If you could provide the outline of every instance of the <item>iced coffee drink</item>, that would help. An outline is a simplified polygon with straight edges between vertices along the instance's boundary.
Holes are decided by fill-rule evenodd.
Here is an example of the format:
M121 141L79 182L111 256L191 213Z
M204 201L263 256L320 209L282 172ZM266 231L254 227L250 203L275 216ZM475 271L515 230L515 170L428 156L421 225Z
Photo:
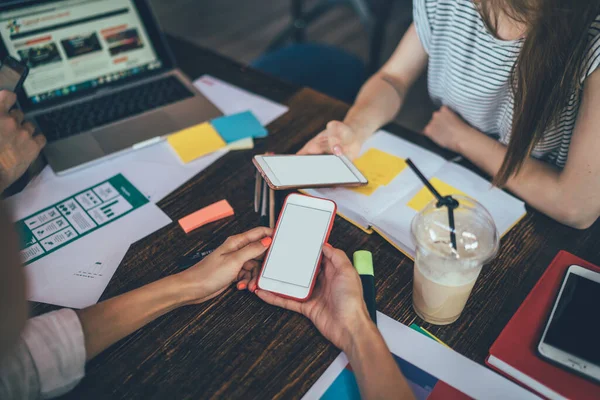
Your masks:
M492 218L485 208L472 199L461 196L454 196L460 205L454 211L456 242L456 249L450 239L450 229L447 208L443 207L438 208L434 201L416 216L412 224L413 239L416 246L413 289L413 306L417 314L427 322L438 325L450 324L458 319L466 303L484 264L492 259L498 249L498 234Z

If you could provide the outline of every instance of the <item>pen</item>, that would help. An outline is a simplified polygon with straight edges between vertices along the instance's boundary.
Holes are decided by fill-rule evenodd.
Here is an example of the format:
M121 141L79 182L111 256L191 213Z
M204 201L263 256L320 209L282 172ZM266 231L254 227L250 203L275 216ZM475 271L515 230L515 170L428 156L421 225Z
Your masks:
M267 209L268 209L268 186L265 180L262 181L261 199L260 222L260 226L268 227L269 225Z
M275 200L275 190L269 188L269 226L270 228L274 228L275 224L275 205L276 207Z
M376 291L374 277L374 272L372 255L370 251L359 250L354 253L353 257L354 265L358 273L359 273L363 289L363 296L370 316L374 323L377 324L376 311Z
M261 176L259 171L257 169L255 177L255 182L254 203L254 209L255 213L259 213L259 202L261 186L261 180L262 182Z
M207 256L212 253L214 249L205 250L186 256L180 257L177 264L180 271L186 270L201 261Z

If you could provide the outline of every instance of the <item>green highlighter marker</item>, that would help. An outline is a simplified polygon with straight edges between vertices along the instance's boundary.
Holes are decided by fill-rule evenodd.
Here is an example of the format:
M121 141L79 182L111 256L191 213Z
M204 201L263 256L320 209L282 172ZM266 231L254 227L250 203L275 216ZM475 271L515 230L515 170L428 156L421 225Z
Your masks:
M355 252L353 256L354 265L358 273L359 273L363 289L363 296L370 316L374 323L377 324L376 311L376 291L374 279L374 272L372 254L368 251L361 250Z

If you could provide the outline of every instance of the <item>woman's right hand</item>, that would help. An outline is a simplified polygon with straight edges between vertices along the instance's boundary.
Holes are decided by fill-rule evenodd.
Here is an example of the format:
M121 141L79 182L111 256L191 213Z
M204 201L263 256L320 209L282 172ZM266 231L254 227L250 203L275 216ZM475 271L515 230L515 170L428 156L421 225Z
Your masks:
M344 155L350 159L356 158L359 154L363 141L358 133L345 123L338 121L330 121L327 125L325 130L320 133L308 142L298 153L303 155L312 154L327 154Z
M345 351L349 349L357 336L372 324L363 297L362 286L359 275L344 252L340 250L325 246L323 250L322 270L317 278L317 282L312 295L305 303L284 298L264 290L258 290L254 292L266 303L300 313L309 318L320 332L337 347Z

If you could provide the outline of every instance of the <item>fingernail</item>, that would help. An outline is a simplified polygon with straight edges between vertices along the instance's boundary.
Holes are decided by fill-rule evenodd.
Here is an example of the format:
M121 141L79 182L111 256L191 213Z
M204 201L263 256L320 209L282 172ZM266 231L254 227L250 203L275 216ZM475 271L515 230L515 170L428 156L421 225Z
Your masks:
M272 241L272 238L270 237L266 237L261 240L261 244L266 248L267 248L271 245Z
M339 145L335 145L333 149L333 154L337 156L341 156L343 153L341 147Z
M249 289L250 291L254 293L257 289L256 284L252 285Z
M245 283L241 282L240 281L237 285L237 289L239 290L243 290L246 289L247 285Z
M325 247L326 246L330 248L333 248L333 246L328 243L325 243Z

